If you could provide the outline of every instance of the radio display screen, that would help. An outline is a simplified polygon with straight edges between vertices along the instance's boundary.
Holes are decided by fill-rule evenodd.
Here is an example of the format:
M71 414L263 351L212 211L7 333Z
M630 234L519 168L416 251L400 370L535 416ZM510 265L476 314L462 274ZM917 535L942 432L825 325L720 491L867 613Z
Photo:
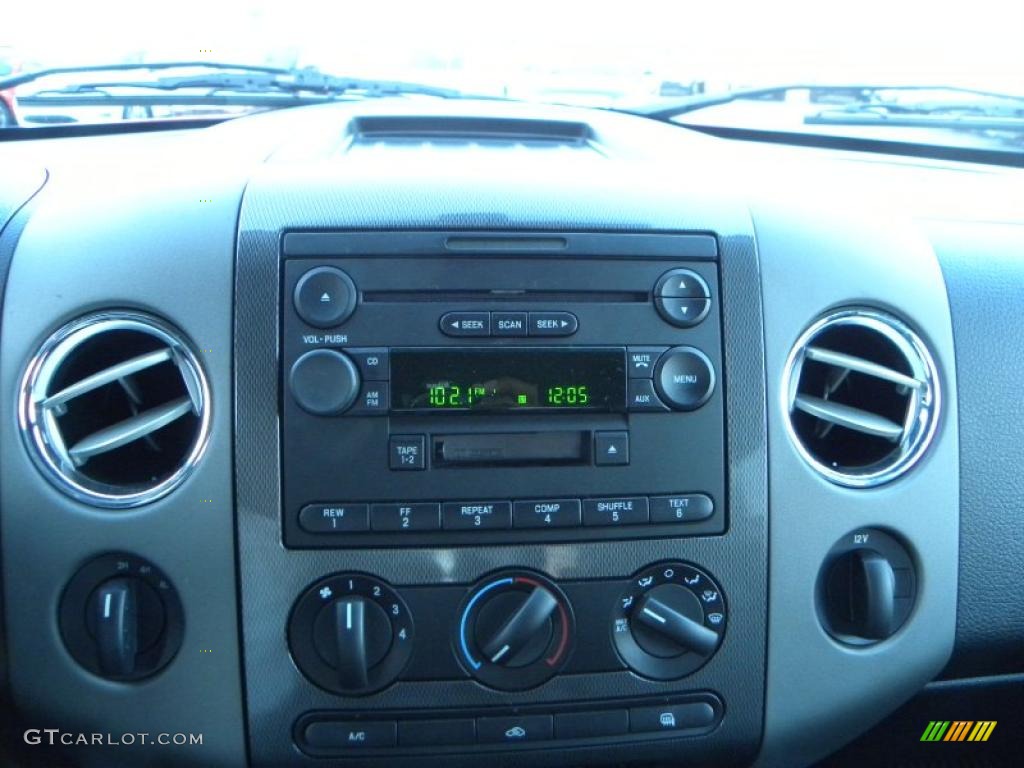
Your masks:
M575 411L621 412L626 410L625 350L621 348L497 348L392 349L390 359L391 411L422 413L450 411L478 411L482 412Z

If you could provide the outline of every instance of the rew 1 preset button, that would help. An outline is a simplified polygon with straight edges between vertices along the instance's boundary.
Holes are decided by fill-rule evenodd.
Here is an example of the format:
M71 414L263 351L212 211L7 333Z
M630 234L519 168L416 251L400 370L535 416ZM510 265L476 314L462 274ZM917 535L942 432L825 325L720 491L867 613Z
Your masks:
M310 533L332 533L361 532L369 529L367 504L355 503L340 503L336 504L309 504L302 508L299 514L299 523L301 528Z
M648 501L647 497L626 497L624 498L585 499L583 503L583 520L585 526L607 526L640 524L647 523L649 518Z
M512 523L511 503L507 501L490 501L488 502L445 502L442 507L442 521L444 529L453 530L509 529Z
M577 499L517 501L513 503L513 525L517 528L534 528L575 527L581 525L581 502Z

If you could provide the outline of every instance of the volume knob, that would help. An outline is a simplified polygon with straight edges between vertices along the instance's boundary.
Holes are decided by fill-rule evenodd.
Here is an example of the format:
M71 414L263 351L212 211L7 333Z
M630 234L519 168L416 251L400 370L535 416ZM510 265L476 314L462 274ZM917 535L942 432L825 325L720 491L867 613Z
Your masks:
M289 388L294 399L301 408L314 415L327 416L340 414L350 407L359 393L360 379L356 366L348 356L336 350L318 349L303 354L293 365L289 375Z

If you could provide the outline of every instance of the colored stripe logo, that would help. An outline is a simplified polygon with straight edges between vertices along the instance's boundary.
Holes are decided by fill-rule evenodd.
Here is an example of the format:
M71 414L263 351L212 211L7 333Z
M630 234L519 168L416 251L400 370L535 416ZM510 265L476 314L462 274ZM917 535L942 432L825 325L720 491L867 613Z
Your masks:
M961 742L965 741L982 742L988 741L998 721L931 721L930 720L919 741L933 741Z

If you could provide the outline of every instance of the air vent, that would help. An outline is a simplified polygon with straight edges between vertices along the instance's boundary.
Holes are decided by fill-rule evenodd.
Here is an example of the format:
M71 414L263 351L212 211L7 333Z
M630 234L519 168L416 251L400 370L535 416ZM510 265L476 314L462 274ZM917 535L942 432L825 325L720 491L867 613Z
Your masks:
M845 310L819 320L800 336L787 363L783 388L791 435L801 455L822 475L840 485L862 488L890 482L911 468L925 452L935 432L940 402L940 394L934 364L924 344L905 324L890 315L868 310Z
M193 471L206 446L210 417L209 389L197 360L176 330L152 316L129 312L102 312L76 320L49 337L31 362L24 377L19 406L19 422L31 456L49 480L65 493L85 502L112 509L138 506L168 494Z

